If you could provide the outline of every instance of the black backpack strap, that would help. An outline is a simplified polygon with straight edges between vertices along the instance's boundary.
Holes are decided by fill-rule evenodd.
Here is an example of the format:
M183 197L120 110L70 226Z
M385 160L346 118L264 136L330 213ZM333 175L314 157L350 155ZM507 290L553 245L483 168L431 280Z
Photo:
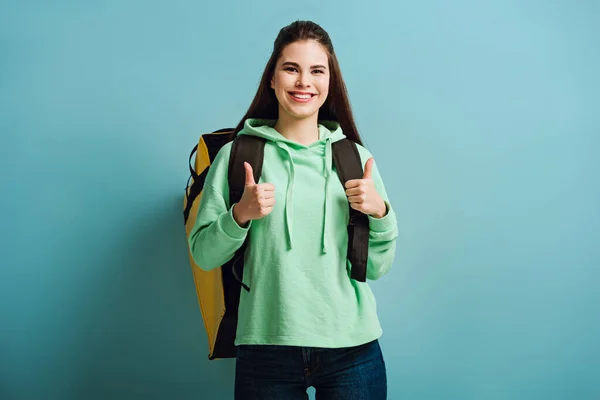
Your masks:
M361 282L365 282L367 273L368 245L369 237L369 223L368 216L354 209L349 206L348 243L348 249L347 256L352 265L351 274L351 278ZM363 168L362 164L356 143L348 139L343 139L332 144L333 161L338 173L338 175L343 186L349 180L363 178Z
M198 145L195 145L190 154L189 159L189 163L190 175L187 181L185 190L186 202L186 206L183 212L184 218L184 225L186 224L194 201L201 191L203 187L206 175L207 174L203 173L204 177L200 183L199 177L195 171L192 165L192 159L194 155L197 151ZM193 181L191 188L189 185L190 181L193 177ZM188 187L190 192L188 194Z
M186 206L183 212L184 218L184 224L187 224L188 217L194 202L197 197L203 189L206 177L210 168L210 165L198 175L192 163L192 160L198 149L198 143L193 148L190 154L188 163L189 165L190 175L187 181L185 190L186 202ZM224 128L213 132L210 134L203 134L202 137L205 142L211 164L222 146L229 141L228 136L224 134L214 135L214 133L223 133L233 131L233 128ZM190 180L193 179L192 185L190 188Z
M262 169L264 156L265 139L253 136L245 135L237 135L234 140L231 151L228 176L230 205L239 202L243 194L245 186L245 173L244 162L248 162L252 166L255 182L258 182L262 173ZM249 234L243 244L236 252L233 259L232 269L235 279L249 292L250 288L242 282L243 276L243 267L244 255L249 239Z

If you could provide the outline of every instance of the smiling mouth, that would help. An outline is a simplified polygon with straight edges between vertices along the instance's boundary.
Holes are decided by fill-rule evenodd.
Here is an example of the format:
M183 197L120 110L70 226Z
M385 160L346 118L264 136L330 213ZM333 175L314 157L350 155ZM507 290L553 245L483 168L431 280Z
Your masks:
M311 100L317 94L308 93L304 93L288 92L291 97L296 100L305 102Z

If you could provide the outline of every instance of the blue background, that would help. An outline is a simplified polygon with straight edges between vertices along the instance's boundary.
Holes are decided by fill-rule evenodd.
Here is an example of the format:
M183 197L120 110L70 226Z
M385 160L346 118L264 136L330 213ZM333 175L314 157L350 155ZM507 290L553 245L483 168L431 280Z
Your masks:
M0 309L0 398L9 399L227 399L233 396L234 360L207 361L207 342L190 271L181 211L189 153L201 133L237 124L249 105L279 29L296 19L313 19L329 31L336 48L360 130L377 161L398 216L400 231L396 263L385 278L372 283L384 332L381 342L388 369L390 400L600 399L599 291L600 243L599 137L600 5L591 1L492 1L352 2L345 1L261 2L123 1L63 2L3 2L0 17L0 170L2 174Z

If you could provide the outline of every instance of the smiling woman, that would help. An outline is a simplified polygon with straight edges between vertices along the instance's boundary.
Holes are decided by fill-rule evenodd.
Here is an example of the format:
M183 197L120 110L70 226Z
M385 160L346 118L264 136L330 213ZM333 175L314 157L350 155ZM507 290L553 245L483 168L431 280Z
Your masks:
M207 271L229 262L243 245L247 245L243 259L244 271L240 297L235 336L236 358L235 399L307 399L307 388L314 385L318 399L385 399L387 391L386 367L378 340L382 333L373 295L367 281L378 279L388 271L393 262L398 231L396 219L380 175L369 151L363 146L354 122L345 86L329 35L318 25L309 21L296 21L280 31L252 104L230 137L231 141L220 149L208 171L196 221L188 237L190 250L198 266ZM245 140L264 143L264 161L261 167L245 162L245 185L239 201L230 201L229 171L232 146ZM350 161L352 178L345 174Z

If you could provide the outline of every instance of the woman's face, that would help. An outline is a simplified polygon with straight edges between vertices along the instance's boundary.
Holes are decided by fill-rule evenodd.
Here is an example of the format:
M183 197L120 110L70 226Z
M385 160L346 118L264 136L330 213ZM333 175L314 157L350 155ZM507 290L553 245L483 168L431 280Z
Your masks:
M284 48L275 68L274 74L271 81L271 86L274 90L279 103L279 113L284 112L297 119L302 119L317 115L319 109L325 102L328 94L330 75L327 53L319 43L313 40L290 43Z

